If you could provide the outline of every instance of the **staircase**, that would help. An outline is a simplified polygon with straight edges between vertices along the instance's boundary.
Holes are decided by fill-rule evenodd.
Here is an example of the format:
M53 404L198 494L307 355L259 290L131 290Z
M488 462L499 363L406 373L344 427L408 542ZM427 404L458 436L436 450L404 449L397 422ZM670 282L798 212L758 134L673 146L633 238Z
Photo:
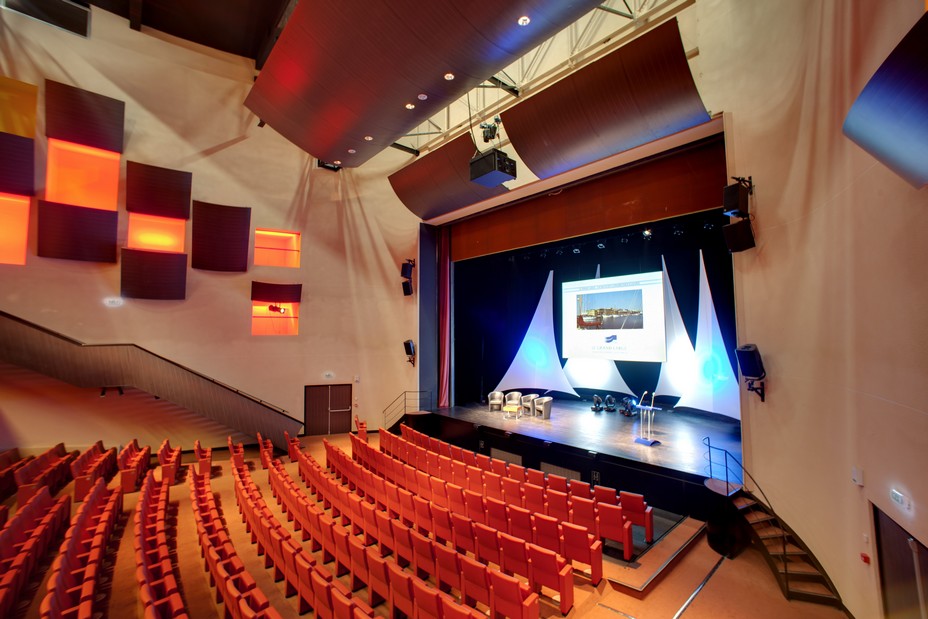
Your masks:
M711 446L708 437L704 441L708 448L709 476L704 483L710 490L728 497L746 524L754 544L762 553L775 576L785 597L790 600L798 600L843 608L839 594L820 564L799 537L777 516L760 487L743 465L726 450ZM717 457L719 452L723 452L724 462L722 466L724 473L721 478L713 476L713 472L718 472L718 467L713 471L713 452ZM742 480L744 475L748 476L763 497L763 501L744 488Z

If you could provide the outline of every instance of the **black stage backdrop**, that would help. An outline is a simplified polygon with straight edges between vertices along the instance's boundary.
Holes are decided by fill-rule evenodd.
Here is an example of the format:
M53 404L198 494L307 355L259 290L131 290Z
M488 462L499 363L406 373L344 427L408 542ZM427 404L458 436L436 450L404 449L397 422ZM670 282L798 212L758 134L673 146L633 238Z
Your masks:
M562 282L594 278L599 264L601 278L661 270L663 255L679 309L691 341L695 346L699 296L699 249L703 252L707 276L722 334L733 370L738 375L734 350L737 346L731 256L724 241L722 226L730 222L720 211L704 212L633 227L623 228L524 249L456 262L453 271L453 404L460 405L484 400L500 381L514 358L532 319L549 272L554 270L554 331L559 354L562 349L560 295ZM661 363L615 362L629 388L637 394L656 388ZM585 400L593 394L591 389L576 389ZM642 233L646 229L653 231L650 240L644 240ZM604 250L597 247L599 242L604 242ZM556 397L573 397L555 393Z

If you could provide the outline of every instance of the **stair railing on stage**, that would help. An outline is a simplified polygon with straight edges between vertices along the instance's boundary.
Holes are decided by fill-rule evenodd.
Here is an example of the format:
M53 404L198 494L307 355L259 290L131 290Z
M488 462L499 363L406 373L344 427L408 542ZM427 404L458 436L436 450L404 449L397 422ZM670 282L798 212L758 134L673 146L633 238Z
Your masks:
M775 520L781 531L782 557L784 581L783 586L785 595L789 600L789 564L787 552L788 534L784 522L775 512L770 501L756 480L737 458L726 449L712 446L709 437L704 437L703 442L707 447L708 470L709 478L724 480L726 488L726 494L732 494L731 490L736 484L742 487L745 474L750 479L753 485L763 498L763 503ZM722 452L724 460L724 478L715 477L713 470L713 451ZM730 481L730 477L741 481Z
M386 407L383 412L383 428L390 428L396 423L406 414L411 411L428 410L432 410L432 399L430 391L404 391L397 398Z

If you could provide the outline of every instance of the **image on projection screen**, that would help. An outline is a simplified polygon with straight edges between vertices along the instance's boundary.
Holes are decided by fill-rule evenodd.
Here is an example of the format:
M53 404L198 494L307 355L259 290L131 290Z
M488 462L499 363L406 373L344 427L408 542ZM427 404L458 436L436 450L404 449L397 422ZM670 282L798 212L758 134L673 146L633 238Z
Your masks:
M662 271L632 275L567 282L562 284L562 356L566 358L595 358L628 361L666 362L666 350Z

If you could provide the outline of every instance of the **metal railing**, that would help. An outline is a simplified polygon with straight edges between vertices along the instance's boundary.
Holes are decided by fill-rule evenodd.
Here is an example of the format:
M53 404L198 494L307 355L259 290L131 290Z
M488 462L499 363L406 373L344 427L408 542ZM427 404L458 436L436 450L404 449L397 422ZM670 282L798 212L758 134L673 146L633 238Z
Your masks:
M407 412L424 410L428 411L432 411L432 398L431 391L404 391L397 398L386 407L383 412L383 428L390 428L402 418Z
M775 512L770 501L756 480L737 458L724 448L713 447L709 437L704 437L703 442L707 447L708 473L710 478L724 480L726 487L726 492L729 493L734 484L740 484L742 488L745 474L763 499L763 504L774 519L781 532L782 556L784 583L784 591L789 599L789 564L787 551L788 539L788 533L782 520ZM724 478L715 477L713 469L713 452L721 452L723 458ZM738 468L733 468L732 463Z

